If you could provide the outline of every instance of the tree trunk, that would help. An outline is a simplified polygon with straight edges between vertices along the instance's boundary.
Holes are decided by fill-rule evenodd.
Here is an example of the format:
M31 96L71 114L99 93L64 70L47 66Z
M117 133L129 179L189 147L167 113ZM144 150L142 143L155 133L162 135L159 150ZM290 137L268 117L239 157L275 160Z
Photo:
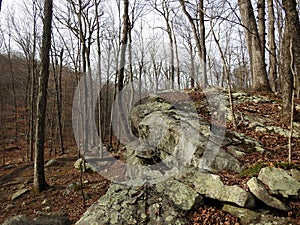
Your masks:
M269 73L270 85L273 92L277 92L278 91L277 84L277 58L275 38L275 18L274 9L273 0L268 0L268 17L269 21L268 26L268 36L269 56Z
M202 61L200 65L201 65L202 80L204 87L203 85L204 89L208 84L207 74L206 63L207 62L206 57L206 52L205 37L205 33L204 14L204 5L203 0L200 0L199 3L198 13L199 13L200 34L201 46L201 57Z
M300 70L300 44L298 39L300 35L300 27L298 13L296 7L296 0L284 0L282 1L286 16L285 21L286 26L285 27L283 42L283 80L282 85L283 95L283 106L282 119L285 124L288 125L290 124L291 113L292 107L292 97L294 82L293 74L291 68L291 55L290 46L292 42L292 50L294 57L295 73L298 74Z
M271 91L270 85L268 79L266 69L266 63L265 65L263 50L259 36L258 29L256 23L252 5L250 0L238 0L238 3L241 15L243 26L244 24L247 39L247 43L249 55L251 60L251 65L253 77L253 89L256 91Z
M177 81L178 90L179 89L181 88L180 73L180 63L179 54L178 47L177 38L175 32L173 32L173 36L175 49L176 65L176 69ZM172 23L172 30L174 30L174 23Z
M44 5L43 33L42 41L41 58L41 70L39 80L39 88L37 106L37 113L36 136L35 151L34 174L34 182L33 186L36 191L41 191L45 189L48 185L45 178L44 167L44 153L45 131L45 121L47 101L47 93L49 73L49 53L51 46L51 36L52 14L52 7L53 3L52 0L45 0Z
M118 76L118 90L119 92L123 89L124 83L125 62L126 51L128 42L128 33L130 26L128 10L129 6L129 0L124 0L124 10L123 19L124 23L123 27L121 45L121 50L119 63Z
M265 53L266 41L265 32L266 34L265 17L266 13L265 12L265 1L267 0L258 0L257 4L258 12L257 21L258 19L258 32L261 44L263 59L265 59Z
M59 65L59 69L58 71L54 71L54 76L56 93L57 109L57 121L59 133L60 147L61 151L60 149L61 154L65 154L64 147L63 136L62 117L62 89L61 82L62 68L63 52L63 48L62 48L60 53L59 60L60 60Z
M117 75L118 79L118 92L120 93L122 90L124 86L125 67L126 59L126 53L128 42L128 35L130 27L129 10L128 12L129 6L129 0L124 0L123 28L122 33L121 46L121 50L119 62ZM117 101L118 105L118 112L120 116L120 122L121 128L116 132L120 133L118 134L119 140L117 141L120 141L120 137L119 135L122 130L124 131L124 134L129 142L133 139L132 138L130 130L128 126L128 118L126 118L125 109L124 111L123 102L123 98L121 93L118 97Z

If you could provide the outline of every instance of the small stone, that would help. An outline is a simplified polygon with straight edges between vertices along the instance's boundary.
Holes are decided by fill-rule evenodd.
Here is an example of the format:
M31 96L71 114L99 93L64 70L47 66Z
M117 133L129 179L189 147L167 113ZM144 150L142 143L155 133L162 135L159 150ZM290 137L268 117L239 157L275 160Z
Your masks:
M241 208L229 205L224 205L223 210L240 219L242 224L246 224L255 223L259 221L261 216L260 215L260 214L250 210L249 209Z
M20 197L26 193L29 192L29 189L25 189L27 188L23 189L22 189L18 191L11 196L11 200L14 200Z
M60 164L56 159L52 159L50 160L45 164L45 168L48 167L50 167L59 166Z

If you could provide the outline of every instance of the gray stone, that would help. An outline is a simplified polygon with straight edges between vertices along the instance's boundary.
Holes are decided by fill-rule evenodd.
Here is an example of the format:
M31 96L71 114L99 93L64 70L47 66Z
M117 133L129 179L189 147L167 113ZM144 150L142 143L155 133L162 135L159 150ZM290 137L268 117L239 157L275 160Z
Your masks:
M255 201L252 194L246 191L240 187L236 185L232 186L224 185L219 176L207 173L196 172L188 175L189 172L186 174L181 175L184 182L191 183L195 191L208 198L215 199L224 202L231 203L237 205L241 207L253 208L255 205Z
M69 219L68 218L67 213L63 212L56 212L52 213L42 213L39 217L32 219L30 218L25 215L18 215L14 217L9 218L1 225L71 225L71 223Z
M295 179L300 182L300 171L295 169L291 169L288 173L289 173L289 175L293 177Z
M267 205L277 209L285 211L289 211L290 209L287 205L278 199L270 195L266 189L263 183L261 183L256 177L252 177L247 183L248 186L251 192L259 199Z
M81 186L80 182L76 181L78 182L72 183L70 183L66 188L63 194L63 195L67 195L71 193L72 193L76 192L74 193L81 191Z
M294 225L298 222L290 218L286 217L278 217L270 215L261 215L261 218L259 222L251 223L248 225Z
M264 167L266 168L262 168L260 172L259 171L258 179L268 186L270 190L269 192L272 194L281 195L286 198L290 197L299 198L300 182L296 180L296 179L289 175L288 171L283 170L283 169L271 167Z
M261 216L260 214L255 212L248 209L236 207L231 205L225 204L222 209L227 212L236 217L240 219L241 225L250 225L248 224L254 223L254 224L260 221Z
M84 160L81 158L80 158L74 163L74 167L79 170L81 169L82 166L83 172L97 172L97 168ZM85 162L85 164L82 163Z
M16 192L11 196L11 200L14 200L20 197L26 193L30 191L28 190L30 189L24 188L22 189L21 189Z
M60 164L60 162L59 161L55 159L52 159L48 161L47 162L45 165L45 167L59 166Z
M37 223L34 223L31 219L24 215L19 215L12 217L5 220L5 222L1 225L32 225L30 224L34 225Z
M186 211L190 210L195 206L196 202L200 204L203 204L202 199L198 193L195 190L188 186L178 181L172 179L168 179L166 182L162 182L157 184L155 188L157 192L161 193L165 195L176 205L180 208Z
M228 152L236 158L238 159L246 155L246 153L242 151L242 149L238 147L234 146L228 146L227 149Z

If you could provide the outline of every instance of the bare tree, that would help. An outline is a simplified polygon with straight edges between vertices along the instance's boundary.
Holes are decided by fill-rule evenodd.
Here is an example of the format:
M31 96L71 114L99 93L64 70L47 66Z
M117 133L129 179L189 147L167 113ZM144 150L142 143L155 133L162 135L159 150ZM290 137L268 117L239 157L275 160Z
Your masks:
M118 92L121 92L124 86L124 76L125 72L126 56L126 52L128 45L128 35L130 28L129 7L129 0L124 0L123 24L122 36L121 41L121 50L119 58L119 62L117 74L118 82ZM118 110L120 117L118 118L122 127L123 128L118 130L117 129L119 139L120 141L120 135L121 130L123 130L126 137L128 141L132 141L131 131L129 130L128 123L128 119L125 115L125 111L122 100L123 98L122 94L118 96L117 104L118 102Z
M63 47L57 55L57 53L55 45L53 45L54 51L52 58L52 62L53 72L55 87L56 107L57 123L59 136L60 148L60 152L61 154L65 154L64 143L63 134L62 115L62 70L63 64L62 66L63 60L63 54L64 50Z
M34 174L34 183L33 185L35 190L40 191L44 190L48 185L45 178L44 167L44 153L45 131L45 120L47 104L47 95L49 72L49 53L51 46L51 38L52 16L52 12L53 4L52 0L45 0L44 5L44 13L43 24L44 22L43 31L42 43L41 58L41 71L39 79L39 84L37 106L37 115L36 136L35 151Z
M253 89L257 91L269 91L271 90L267 75L266 69L266 65L264 59L264 50L261 43L259 36L257 25L255 19L253 8L250 0L238 0L238 3L241 15L243 26L244 24L247 39L247 43L251 66L253 77Z
M174 58L174 44L173 35L172 22L170 17L171 15L171 9L169 5L169 1L167 0L160 1L161 3L161 8L158 4L156 0L154 2L154 9L164 18L165 26L166 24L166 29L165 29L168 35L169 41L169 51L170 55L169 68L169 76L167 76L171 85L170 84L171 89L174 89L175 75Z
M201 66L202 78L202 83L201 85L204 89L207 85L206 62L206 53L205 40L205 36L204 15L203 0L200 0L199 4L197 4L197 12L199 13L200 17L200 33L198 32L197 25L194 21L193 17L191 15L188 11L186 5L186 1L182 0L180 0L180 2L182 9L188 20L191 26L195 41L196 41L197 51L198 49L198 54Z

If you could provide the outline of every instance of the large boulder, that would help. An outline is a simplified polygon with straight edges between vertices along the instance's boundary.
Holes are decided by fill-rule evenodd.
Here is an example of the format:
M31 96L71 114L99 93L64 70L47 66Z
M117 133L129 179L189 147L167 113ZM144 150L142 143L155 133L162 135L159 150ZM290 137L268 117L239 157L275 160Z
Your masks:
M300 183L286 171L282 169L273 167L264 167L266 168L262 168L260 172L259 171L258 179L268 186L271 194L281 195L282 196L286 198L290 197L297 198L299 197Z
M103 196L86 211L81 219L75 225L85 225L96 224L101 225L112 224L173 224L183 225L187 223L186 215L190 210L203 204L202 197L194 190L187 185L173 179L169 179L163 182L153 185L145 184L139 187L127 186L116 184L112 185L104 196Z
M160 170L154 174L165 173L171 170L177 171L190 166L201 169L213 172L224 171L224 170L237 172L241 171L241 166L238 159L245 154L255 151L264 151L263 147L259 142L244 135L239 134L235 132L225 132L225 128L214 123L199 117L195 110L192 103L172 104L158 97L154 97L131 109L130 119L133 132L139 139L131 143L126 146L127 154L126 162L129 166L127 176L133 179L138 178L149 177L149 171L153 172L154 168L144 167L147 165L159 164ZM216 109L216 113L222 114L223 111ZM222 115L214 115L214 118L218 117L222 117ZM218 104L215 107L212 103L211 108L216 108Z

